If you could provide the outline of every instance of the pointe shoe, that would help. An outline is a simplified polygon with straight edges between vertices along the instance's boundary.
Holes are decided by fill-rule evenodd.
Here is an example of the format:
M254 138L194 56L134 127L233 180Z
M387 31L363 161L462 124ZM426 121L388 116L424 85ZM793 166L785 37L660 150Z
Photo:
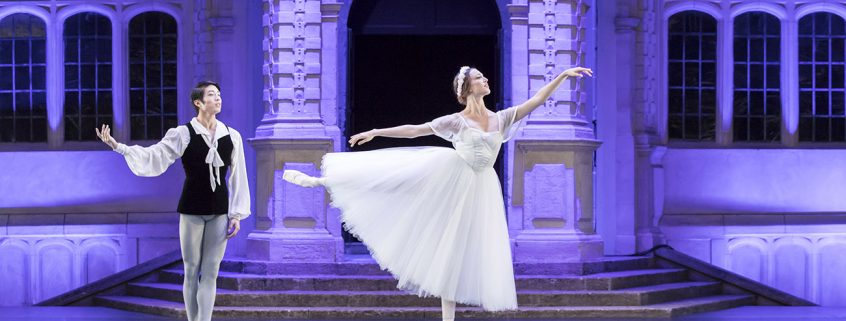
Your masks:
M315 177L310 176L306 174L296 170L285 170L282 175L283 180L287 181L293 184L305 187L315 187L320 185L320 179Z

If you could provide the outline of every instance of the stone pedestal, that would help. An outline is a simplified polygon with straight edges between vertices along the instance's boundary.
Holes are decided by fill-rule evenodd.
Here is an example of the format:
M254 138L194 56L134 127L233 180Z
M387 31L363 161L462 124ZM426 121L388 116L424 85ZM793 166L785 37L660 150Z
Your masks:
M336 211L328 206L328 196L323 188L306 188L291 184L282 179L282 172L287 169L295 169L311 175L319 175L320 162L325 153L333 151L334 140L330 137L316 138L302 139L257 138L250 141L256 150L258 164L256 230L248 236L248 258L277 262L335 262L343 252L343 241L340 233L341 227Z
M603 242L595 232L593 210L593 153L599 145L598 141L586 139L577 140L523 140L515 142L516 148L514 166L514 186L510 224L513 237L515 261L519 263L534 262L554 262L588 260L603 256ZM522 213L514 213L519 209L522 204Z

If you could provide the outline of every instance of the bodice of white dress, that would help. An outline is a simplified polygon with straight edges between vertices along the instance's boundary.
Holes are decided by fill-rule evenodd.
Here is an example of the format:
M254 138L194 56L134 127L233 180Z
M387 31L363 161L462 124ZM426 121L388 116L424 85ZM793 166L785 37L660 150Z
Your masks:
M503 142L513 137L520 124L516 118L516 106L491 114L489 121L496 122L498 130L492 131L484 131L478 128L471 127L467 121L458 113L443 116L427 123L436 135L452 142L457 153L463 159L475 170L481 170L492 167L495 161Z

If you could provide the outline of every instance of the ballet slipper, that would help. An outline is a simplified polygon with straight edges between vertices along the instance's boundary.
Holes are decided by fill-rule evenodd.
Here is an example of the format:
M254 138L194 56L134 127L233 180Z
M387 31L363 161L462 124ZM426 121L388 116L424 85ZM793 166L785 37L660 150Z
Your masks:
M319 178L312 177L306 174L296 170L284 170L282 179L293 184L305 187L315 187L321 185Z

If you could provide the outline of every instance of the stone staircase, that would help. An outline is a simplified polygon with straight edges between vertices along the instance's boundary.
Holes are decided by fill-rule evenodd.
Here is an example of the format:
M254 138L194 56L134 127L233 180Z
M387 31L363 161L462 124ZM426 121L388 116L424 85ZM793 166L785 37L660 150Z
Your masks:
M514 265L520 310L494 313L484 311L476 307L458 306L457 318L572 318L595 317L599 318L640 317L666 318L680 315L756 304L756 297L694 272L663 263L651 257L611 257L589 262L522 264ZM396 281L368 258L360 258L341 263L295 263L289 264L243 261L225 261L221 266L214 317L234 318L384 318L440 318L440 301L436 298L421 298L396 290ZM184 316L181 288L183 274L180 265L171 265L164 269L126 284L122 295L101 295L94 298L95 305L169 316Z

